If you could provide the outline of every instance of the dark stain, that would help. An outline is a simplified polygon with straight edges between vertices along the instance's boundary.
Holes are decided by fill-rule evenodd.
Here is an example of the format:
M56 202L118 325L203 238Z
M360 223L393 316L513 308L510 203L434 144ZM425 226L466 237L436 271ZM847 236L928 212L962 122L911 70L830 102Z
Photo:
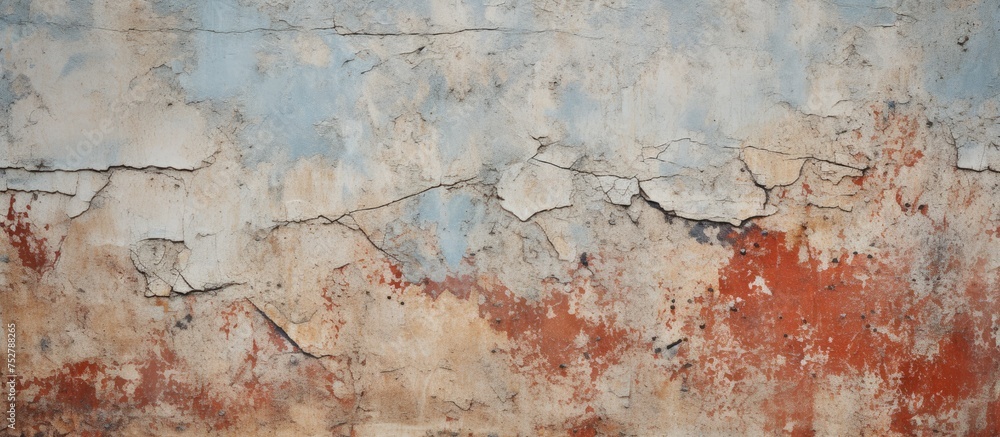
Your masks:
M182 319L177 321L174 326L182 330L186 330L193 319L192 315L188 314L183 318Z

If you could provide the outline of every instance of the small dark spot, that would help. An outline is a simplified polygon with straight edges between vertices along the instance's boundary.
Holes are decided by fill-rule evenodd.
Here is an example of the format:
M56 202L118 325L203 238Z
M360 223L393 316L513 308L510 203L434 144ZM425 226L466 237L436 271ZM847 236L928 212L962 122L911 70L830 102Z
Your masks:
M833 258L832 261L832 263L839 263L839 259L837 258Z
M712 287L710 287L706 290L711 293L715 291L714 290Z
M904 203L904 207L906 208L910 208L911 206L911 204L909 203Z
M655 348L654 351L654 353L659 354L663 351L662 350L661 348Z
M802 324L808 324L807 320L806 319L802 319Z
M405 304L405 302L401 301L399 301L399 303L401 306Z
M928 120L926 123L926 127L931 128L929 127L933 127L934 123L933 122Z
M760 247L758 243L754 242L756 243L753 243L753 245L755 248L759 248Z
M585 267L589 267L588 253L584 252L580 254L580 264Z
M788 334L786 333L782 335L784 336L783 337L787 338L788 336Z
M386 296L387 300L391 300L392 299L391 295L387 295L389 296Z
M497 349L493 349L492 348L491 353L497 353Z
M44 352L48 351L49 347L50 347L50 343L48 338L43 337L40 341L40 349Z
M866 317L863 313L860 317L862 320L866 319Z
M737 307L734 306L730 308L731 313L732 312L736 312L738 311Z
M857 251L853 251L852 254L856 256L857 254L858 256L858 252Z
M870 324L866 324L865 327L867 328L871 328L871 325Z
M565 364L559 364L559 368L564 369L568 366Z
M869 254L867 256L868 259L872 259L873 257L873 255Z
M675 305L670 305L670 309L673 310L675 309Z
M768 235L768 231L765 230L761 232L762 237L763 236L767 236Z
M650 339L655 342L658 338L658 336L654 336Z
M741 256L746 254L746 250L745 248L741 248L739 252Z
M924 204L922 204L918 206L918 210L923 211L928 207Z
M584 352L583 355L585 359L589 360L591 358L589 353L588 352Z
M496 324L500 324L502 321L502 319L501 318L497 318L494 320Z
M700 324L699 327L700 329L704 329L706 328L706 324Z

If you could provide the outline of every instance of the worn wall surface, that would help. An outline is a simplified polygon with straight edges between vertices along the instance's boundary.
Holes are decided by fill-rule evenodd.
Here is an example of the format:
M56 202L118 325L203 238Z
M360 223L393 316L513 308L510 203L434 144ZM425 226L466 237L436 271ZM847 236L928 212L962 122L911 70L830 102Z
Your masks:
M0 205L0 319L17 325L15 435L660 435L999 435L1000 421L1000 3L994 0L665 0L287 1L261 0L6 0L0 3Z

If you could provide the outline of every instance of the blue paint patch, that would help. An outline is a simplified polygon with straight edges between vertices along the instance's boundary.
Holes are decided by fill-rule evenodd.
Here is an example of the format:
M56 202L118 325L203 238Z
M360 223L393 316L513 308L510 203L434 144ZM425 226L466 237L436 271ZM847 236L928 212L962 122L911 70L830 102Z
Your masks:
M30 21L30 12L31 0L14 0L10 2L4 2L3 6L5 25L9 25L10 22L25 22Z
M593 240L591 232L586 226L574 223L569 228L569 233L572 240L576 243L578 252L587 252L593 244Z
M705 46L712 30L722 27L723 23L720 12L714 8L706 7L706 3L690 1L663 0L661 4L668 12L668 23L667 34L671 46L678 49L691 49Z
M258 28L269 28L270 20L262 15L259 10L243 6L239 0L215 0L201 3L199 11L200 28L220 32L238 32Z
M559 101L559 105L554 113L549 113L566 125L567 135L564 141L568 145L587 146L588 140L586 134L595 124L599 125L603 123L603 114L601 102L588 95L579 83L569 83L563 89Z
M474 224L480 221L484 213L484 207L466 193L458 193L442 196L443 189L434 189L421 196L415 215L410 217L410 222L418 224L421 228L435 227L438 249L445 262L444 267L449 271L457 271L469 249L468 235ZM432 280L440 280L444 277L431 277ZM443 276L435 274L428 272L428 276Z
M659 165L658 172L659 176L672 176L680 174L686 169L704 169L714 167L721 167L736 158L738 154L737 149L729 148L720 143L704 144L685 139L670 143L658 156L658 160L664 161Z
M66 61L60 74L61 78L65 76L82 67L86 60L86 55L78 53L73 55Z
M191 8L192 3L182 0L151 0L150 2L153 10L157 15L177 17L188 15L184 14Z
M960 100L970 100L975 110L982 102L1000 97L1000 3L989 1L983 1L972 8L971 17L948 16L940 18L942 22L928 25L928 29L950 26L955 22L975 19L981 22L974 32L970 32L964 42L956 41L940 41L932 30L927 37L931 42L940 42L940 46L929 54L925 65L928 89L932 94L948 103Z
M373 137L370 124L358 107L363 84L361 73L373 66L377 59L354 60L354 49L348 46L345 39L331 32L321 37L331 52L329 65L325 66L304 65L296 59L293 46L295 34L250 31L238 33L200 32L195 36L197 63L191 74L181 75L180 82L192 101L210 100L216 103L232 102L237 104L250 124L241 134L244 161L251 166L264 162L286 165L297 160L318 155L341 161L360 173L366 171L367 147ZM268 21L255 11L244 9L232 0L204 6L202 12L202 27L222 31L250 30L268 26ZM282 172L285 167L278 164L276 171Z
M849 24L853 26L889 26L895 24L898 15L891 10L895 2L890 0L854 0L835 3L838 11L842 19Z
M795 107L801 107L806 103L809 84L807 74L808 63L807 58L808 49L792 42L792 27L786 23L793 23L795 18L791 10L792 4L791 0L783 0L777 10L775 19L777 23L786 24L777 26L768 37L767 46L775 65L776 70L776 93L780 95L783 100Z
M446 78L438 71L425 71L430 76L428 83L430 89L428 95L422 103L419 110L423 119L438 132L438 149L441 162L446 165L453 163L473 149L485 145L476 143L481 141L488 125L496 122L497 116L495 108L491 107L492 102L502 101L497 87L474 85L471 91L466 92L462 102L452 96L450 88ZM500 128L494 125L489 127Z
M12 89L13 72L8 70L4 70L2 75L0 75L0 107L5 109L10 107L16 99Z

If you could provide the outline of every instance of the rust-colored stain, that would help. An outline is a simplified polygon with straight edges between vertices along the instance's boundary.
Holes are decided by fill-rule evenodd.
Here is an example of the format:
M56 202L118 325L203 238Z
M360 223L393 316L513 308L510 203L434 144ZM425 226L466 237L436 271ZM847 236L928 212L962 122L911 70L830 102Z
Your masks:
M543 375L550 379L557 376L566 376L571 367L583 366L592 381L597 379L609 366L615 364L630 345L629 331L618 326L613 316L606 313L595 318L584 317L574 309L574 295L551 289L544 292L548 295L534 302L515 295L504 287L496 286L483 288L485 299L479 306L480 314L496 330L506 333L516 343L516 351L525 361L528 366L536 368ZM601 292L600 287L578 287L579 292Z
M36 236L33 230L33 225L29 220L30 203L24 206L25 211L15 211L16 196L10 195L9 206L3 225L3 229L13 247L17 249L20 260L23 265L39 274L52 267L58 259L60 254L57 249L50 255L46 238Z
M173 420L180 424L190 423L207 426L209 430L224 431L238 424L255 423L251 418L264 418L285 414L286 403L310 394L319 393L344 408L353 407L354 398L337 398L332 387L338 378L315 359L310 358L296 362L289 370L293 380L308 381L308 384L298 384L288 380L268 382L258 380L254 369L260 356L273 357L296 350L267 320L240 304L231 309L242 308L242 315L233 310L233 317L243 317L242 323L251 323L257 329L266 329L265 336L270 340L262 344L254 340L243 361L248 368L237 372L233 381L225 380L196 382L186 377L196 364L179 358L176 351L164 341L159 342L149 356L108 364L102 364L87 360L64 365L60 372L46 377L29 379L21 383L21 392L33 394L25 404L25 413L37 420L59 413L66 417L76 417L87 425L76 425L76 429L102 434L102 429L88 430L103 424L113 430L114 423L135 419L121 414L131 411L151 412L167 408L177 413ZM138 374L136 378L122 376L130 374L126 368L134 368Z
M927 417L946 417L958 404L986 393L977 381L991 381L997 377L997 347L982 329L984 319L974 323L970 314L958 312L937 341L938 352L928 357L914 347L918 331L929 330L925 316L930 308L940 304L940 296L917 296L911 286L911 272L863 253L843 253L823 262L811 256L801 260L801 252L809 253L808 246L788 243L784 232L768 232L753 226L734 233L731 260L719 273L719 294L709 299L723 308L722 312L708 305L701 311L706 324L705 329L689 328L691 336L701 332L706 342L702 350L689 352L691 360L700 355L721 365L690 374L689 381L706 391L732 383L738 392L753 393L751 374L762 374L777 390L764 407L770 432L779 433L793 423L792 435L811 435L818 381L832 374L858 378L868 373L880 377L880 390L894 399L892 429L907 435L929 433ZM1000 424L990 421L983 430L997 430ZM972 422L969 429L980 429ZM949 293L963 293L960 288Z
M505 333L514 346L511 352L519 364L518 368L549 382L570 382L575 386L577 396L592 396L591 384L611 366L618 363L622 356L634 343L629 329L618 325L615 317L607 312L586 316L581 313L582 296L595 293L598 309L607 309L612 301L603 287L578 279L571 283L572 292L564 292L557 282L550 279L542 280L539 285L539 299L533 300L519 296L494 278L484 275L476 277L470 275L450 276L440 281L424 280L416 284L403 281L401 271L390 262L377 282L390 285L398 294L409 288L435 299L447 292L462 300L480 299L479 314L494 330ZM586 380L578 380L573 377L580 368L585 369Z

